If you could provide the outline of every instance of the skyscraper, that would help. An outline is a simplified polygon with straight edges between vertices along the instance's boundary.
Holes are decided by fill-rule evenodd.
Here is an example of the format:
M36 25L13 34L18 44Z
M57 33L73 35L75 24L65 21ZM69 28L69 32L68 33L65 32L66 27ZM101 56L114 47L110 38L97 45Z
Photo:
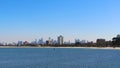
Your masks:
M63 36L61 35L59 36L58 37L58 43L59 45L63 45L64 41L63 40Z
M23 42L22 41L18 41L17 45L19 46L23 45Z

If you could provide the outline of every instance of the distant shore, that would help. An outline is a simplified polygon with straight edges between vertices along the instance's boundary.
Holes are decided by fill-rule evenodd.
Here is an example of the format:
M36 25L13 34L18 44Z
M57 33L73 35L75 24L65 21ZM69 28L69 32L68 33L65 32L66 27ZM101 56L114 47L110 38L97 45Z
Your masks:
M76 48L89 49L111 49L120 50L120 47L114 47L116 48L112 47L48 47L50 46L42 47L37 47L25 46L18 46L20 47L16 46L0 46L0 48Z

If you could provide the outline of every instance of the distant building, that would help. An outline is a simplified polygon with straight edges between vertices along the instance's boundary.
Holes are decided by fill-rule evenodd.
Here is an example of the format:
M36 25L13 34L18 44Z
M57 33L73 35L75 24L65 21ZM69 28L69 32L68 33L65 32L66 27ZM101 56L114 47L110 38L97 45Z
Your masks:
M97 42L97 46L105 46L106 44L106 40L104 39L97 39L96 44Z
M80 43L80 39L75 39L75 43L79 43L78 42Z
M69 41L65 41L64 44L70 45L71 44L70 39Z
M18 41L18 46L22 46L23 44L23 42L22 41Z
M53 45L53 38L52 40L49 36L48 40L46 40L46 45Z
M23 45L28 45L29 43L30 42L27 41L23 42Z
M80 39L75 39L75 45L80 45L81 43L80 44Z
M64 38L61 34L59 37L58 35L58 43L59 45L63 45L64 43Z
M85 44L86 42L86 40L82 40L81 43L81 44Z
M53 40L53 43L54 45L58 43L57 40Z
M75 39L75 44L83 44L87 43L86 40Z
M14 42L11 43L12 46L16 46L18 44Z
M43 38L41 38L40 40L39 38L38 44L44 44Z
M34 42L36 46L38 43L37 39L36 38Z
M33 45L38 45L38 42L36 38L35 40L30 43Z
M46 41L46 45L51 45L51 41L47 40Z

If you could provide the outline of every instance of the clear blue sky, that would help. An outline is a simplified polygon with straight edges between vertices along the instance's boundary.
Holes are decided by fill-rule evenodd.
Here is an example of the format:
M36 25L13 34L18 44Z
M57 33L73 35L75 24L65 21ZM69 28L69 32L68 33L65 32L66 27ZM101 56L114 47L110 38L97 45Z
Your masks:
M21 40L26 40L30 41L35 39L35 38L39 39L38 38L42 37L46 39L49 37L56 39L57 36L59 35L63 35L65 38L65 40L69 40L69 38L72 42L75 38L90 40L90 41L94 41L98 38L104 38L108 40L112 40L110 39L120 33L120 0L0 0L0 40L1 42L5 41L10 42Z

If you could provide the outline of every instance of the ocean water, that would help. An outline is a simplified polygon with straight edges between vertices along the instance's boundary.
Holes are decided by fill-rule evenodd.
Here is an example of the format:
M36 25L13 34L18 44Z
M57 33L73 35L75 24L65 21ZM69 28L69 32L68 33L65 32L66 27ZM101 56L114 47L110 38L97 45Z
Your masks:
M120 50L113 50L97 49L88 49L76 48L78 49L72 48L1 48L0 51L0 68L120 68Z

